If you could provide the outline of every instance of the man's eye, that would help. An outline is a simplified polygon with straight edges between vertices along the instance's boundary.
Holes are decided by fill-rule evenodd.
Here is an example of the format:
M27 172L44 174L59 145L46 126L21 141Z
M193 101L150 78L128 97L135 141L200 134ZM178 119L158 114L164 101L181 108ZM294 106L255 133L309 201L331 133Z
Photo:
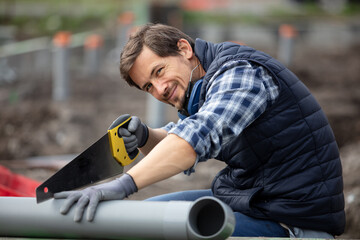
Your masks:
M146 85L145 89L147 92L151 89L152 85L150 82L148 85Z
M158 69L156 73L157 75L161 75L160 74L163 69L163 67L162 67Z

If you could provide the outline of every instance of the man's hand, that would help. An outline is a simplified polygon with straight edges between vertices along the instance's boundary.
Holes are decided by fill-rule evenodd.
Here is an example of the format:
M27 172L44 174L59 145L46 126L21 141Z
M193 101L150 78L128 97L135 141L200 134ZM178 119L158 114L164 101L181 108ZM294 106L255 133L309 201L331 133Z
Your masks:
M125 198L137 191L137 187L131 176L127 174L121 175L121 177L109 182L89 187L79 191L66 191L54 194L54 199L61 199L66 198L66 199L61 208L59 213L67 214L71 207L76 203L76 208L74 217L74 221L79 222L82 218L86 206L88 206L87 213L87 220L92 221L95 215L96 209L100 201L107 200L120 200Z
M129 154L132 152L137 148L139 148L143 147L146 143L148 139L149 135L149 131L147 126L143 123L141 121L138 117L134 116L132 116L130 121L126 128L125 127L121 127L119 128L119 132L121 135L124 141L125 147L127 151ZM117 124L122 121L124 121L130 117L130 115L126 114L125 115L121 115L118 119L113 122L117 122Z

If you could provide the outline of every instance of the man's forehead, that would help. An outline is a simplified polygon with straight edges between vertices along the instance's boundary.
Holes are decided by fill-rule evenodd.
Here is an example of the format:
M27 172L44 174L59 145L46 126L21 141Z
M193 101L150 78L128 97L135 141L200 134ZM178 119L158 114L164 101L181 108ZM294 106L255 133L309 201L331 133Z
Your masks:
M134 64L137 68L137 65L142 68L147 67L149 67L156 64L155 62L163 60L162 59L162 57L161 57L156 54L149 48L145 46L144 46L138 57L136 59L134 63Z
M138 57L138 58L141 57L159 58L161 58L160 56L156 54L153 50L146 46L143 46L142 50Z
M149 78L151 74L153 68L161 62L163 58L157 55L149 48L145 46L144 46L141 52L135 61L129 72L130 76L135 82L140 81L144 81L144 80Z

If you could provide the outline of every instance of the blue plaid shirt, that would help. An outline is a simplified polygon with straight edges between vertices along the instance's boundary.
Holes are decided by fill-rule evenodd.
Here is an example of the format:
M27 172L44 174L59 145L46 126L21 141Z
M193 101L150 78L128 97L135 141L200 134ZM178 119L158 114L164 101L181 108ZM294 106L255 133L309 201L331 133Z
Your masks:
M179 120L177 124L171 122L162 128L170 133L175 134L188 142L194 149L197 154L196 164L185 173L190 174L194 169L198 162L217 157L222 147L237 136L266 110L266 108L275 101L279 93L279 89L266 69L254 63L244 60L236 60L224 64L213 76L209 81L206 87L207 92L204 103L196 114L188 117L183 120Z

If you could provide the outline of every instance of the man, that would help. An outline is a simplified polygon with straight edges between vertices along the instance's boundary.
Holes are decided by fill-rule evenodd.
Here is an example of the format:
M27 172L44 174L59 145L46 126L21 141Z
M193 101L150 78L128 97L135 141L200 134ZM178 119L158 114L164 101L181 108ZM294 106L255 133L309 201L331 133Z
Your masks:
M212 195L227 203L234 211L237 223L233 236L295 237L319 237L329 238L343 233L345 225L344 200L342 182L342 169L337 145L333 133L323 112L311 93L293 73L276 60L261 52L248 47L229 42L215 44L198 39L194 42L190 37L175 28L159 24L147 24L130 38L122 53L120 70L123 78L131 85L151 94L158 100L171 105L179 110L181 119L177 124L171 123L160 129L150 129L137 118L133 117L127 129L121 129L127 151L131 152L138 147L145 157L125 174L116 180L79 191L55 194L55 198L67 198L60 212L65 214L76 201L75 221L80 220L87 205L87 220L93 220L98 201L124 198L140 189L184 171L189 175L193 172L198 162L213 158L227 163L227 167L218 173L213 182L211 190L188 191L155 197L148 200L192 200L205 195Z

